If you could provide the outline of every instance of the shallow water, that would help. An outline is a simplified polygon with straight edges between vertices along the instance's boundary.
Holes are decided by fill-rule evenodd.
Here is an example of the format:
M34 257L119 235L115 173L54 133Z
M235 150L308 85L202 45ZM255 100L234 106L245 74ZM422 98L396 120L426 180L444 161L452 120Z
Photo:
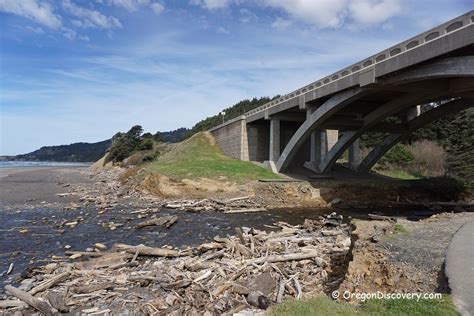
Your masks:
M110 210L100 215L94 207L66 211L61 209L41 208L20 211L0 210L0 275L7 270L9 265L13 262L15 266L14 273L21 273L26 267L44 264L54 255L60 256L64 254L64 246L71 245L71 250L83 251L99 242L111 247L115 243L124 243L132 245L143 244L157 247L165 245L180 247L192 246L209 241L215 236L223 236L235 234L235 227L253 227L258 229L271 230L269 226L281 220L293 225L302 224L306 218L312 219L331 213L331 209L312 209L300 210L284 209L265 212L230 214L214 212L204 212L198 213L168 210L163 210L154 214L158 216L175 215L179 217L177 222L168 229L163 227L149 227L135 230L134 225L147 218L138 219L136 214L129 214L136 209L131 208ZM345 210L337 212L343 215L346 222L350 217L357 218L365 218L370 211L364 210L351 211ZM80 217L84 218L75 228L60 225L75 220ZM124 224L115 230L111 230L100 223ZM382 213L393 215L400 215L398 211L390 210ZM0 277L0 282L7 279L7 275ZM19 233L23 229L28 229L28 233Z
M0 274L7 269L12 261L15 265L15 273L21 272L26 266L42 264L54 255L64 255L64 246L71 245L71 250L82 251L98 242L103 243L110 247L115 243L124 243L134 245L142 243L151 246L157 246L170 245L178 247L193 246L210 240L217 235L224 236L228 234L235 234L235 227L252 227L262 229L272 229L263 225L271 225L279 221L283 221L293 224L303 223L305 218L316 218L321 215L330 214L330 210L280 210L276 211L241 214L226 214L214 212L203 212L199 213L165 210L156 213L157 216L170 215L178 215L178 222L168 229L163 227L150 227L136 230L133 226L137 223L146 219L138 219L136 214L129 214L134 209L120 210L110 210L102 214L98 214L95 208L81 209L69 211L47 208L38 208L33 210L12 211L0 210ZM85 218L73 229L66 226L60 227L61 223L73 221L79 217ZM113 231L100 224L111 222L124 225ZM28 229L28 233L20 233L21 229Z

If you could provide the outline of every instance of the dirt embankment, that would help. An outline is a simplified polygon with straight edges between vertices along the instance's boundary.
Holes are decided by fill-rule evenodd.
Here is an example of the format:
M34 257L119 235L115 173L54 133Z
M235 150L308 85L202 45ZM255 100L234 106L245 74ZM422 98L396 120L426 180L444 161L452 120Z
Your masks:
M353 244L351 261L344 279L339 288L339 293L346 291L353 293L374 293L378 291L385 293L448 293L444 271L445 254L451 238L462 225L474 219L474 213L443 213L418 221L409 221L405 219L398 219L397 223L386 221L368 221L356 220L352 222L356 228L353 232Z

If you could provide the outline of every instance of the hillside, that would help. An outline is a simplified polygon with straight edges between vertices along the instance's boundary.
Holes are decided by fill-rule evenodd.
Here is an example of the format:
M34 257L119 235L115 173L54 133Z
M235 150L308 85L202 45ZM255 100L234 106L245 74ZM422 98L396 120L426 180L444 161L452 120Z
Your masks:
M52 146L45 146L35 151L25 154L9 157L9 160L34 161L45 161L68 162L91 162L96 161L102 157L110 146L112 141L110 139L95 143L87 143L83 142L66 145Z
M224 109L225 115L224 119L229 120L244 114L246 112L265 104L270 101L274 99L279 97L278 95L273 98L266 97L256 98L251 99L253 100L246 99L239 102L229 107ZM187 138L199 132L206 131L222 123L223 117L219 114L215 115L202 120L197 123L190 129L186 135Z
M189 129L185 128L180 128L175 130L166 132L157 132L156 135L159 135L163 141L170 143L176 143L182 141L185 137L185 136L189 131Z
M180 143L170 145L171 147L165 152L160 155L154 161L144 165L147 172L155 172L176 178L187 178L195 179L199 178L218 179L225 179L234 181L251 180L262 178L273 178L278 177L270 171L262 167L256 165L250 162L241 161L224 155L216 144L211 134L207 132L202 132Z

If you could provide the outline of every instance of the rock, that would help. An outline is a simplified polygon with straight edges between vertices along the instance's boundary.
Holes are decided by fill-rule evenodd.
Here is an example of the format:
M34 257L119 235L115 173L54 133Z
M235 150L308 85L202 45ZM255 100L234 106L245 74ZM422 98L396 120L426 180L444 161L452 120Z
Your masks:
M336 214L338 213L334 212L324 218L324 225L327 226L338 226L342 224L343 217L341 216L343 215L338 215Z
M20 290L27 292L31 290L33 288L36 281L35 279L31 278L27 279L25 279L21 281L20 286L17 288Z
M260 292L255 291L251 291L247 296L247 302L251 305L256 307L260 309L267 309L272 303L272 301Z
M66 245L65 244L64 249L68 250L72 248L71 247L70 245Z
M106 250L107 248L107 246L105 244L101 243L96 243L95 246L96 249L101 250Z
M27 229L21 229L19 232L23 234L25 234L29 232L29 230Z
M247 287L251 290L262 293L263 295L267 296L271 294L275 289L276 285L276 281L269 272L264 272L249 281Z
M67 226L71 228L74 228L78 223L78 221L74 221L66 223L65 222L65 226Z
M70 256L69 259L74 260L82 257L82 255L80 254L74 254Z

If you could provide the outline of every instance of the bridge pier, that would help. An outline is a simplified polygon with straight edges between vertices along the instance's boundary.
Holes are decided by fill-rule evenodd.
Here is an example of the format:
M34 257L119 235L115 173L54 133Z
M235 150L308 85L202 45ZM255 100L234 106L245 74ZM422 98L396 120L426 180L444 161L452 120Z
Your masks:
M357 139L351 144L348 151L349 153L349 163L351 167L351 168L356 169L359 165L361 160L360 153L360 139Z
M278 161L280 154L280 120L278 119L271 119L270 122L270 136L269 147L270 145L269 152L269 161L275 162Z

